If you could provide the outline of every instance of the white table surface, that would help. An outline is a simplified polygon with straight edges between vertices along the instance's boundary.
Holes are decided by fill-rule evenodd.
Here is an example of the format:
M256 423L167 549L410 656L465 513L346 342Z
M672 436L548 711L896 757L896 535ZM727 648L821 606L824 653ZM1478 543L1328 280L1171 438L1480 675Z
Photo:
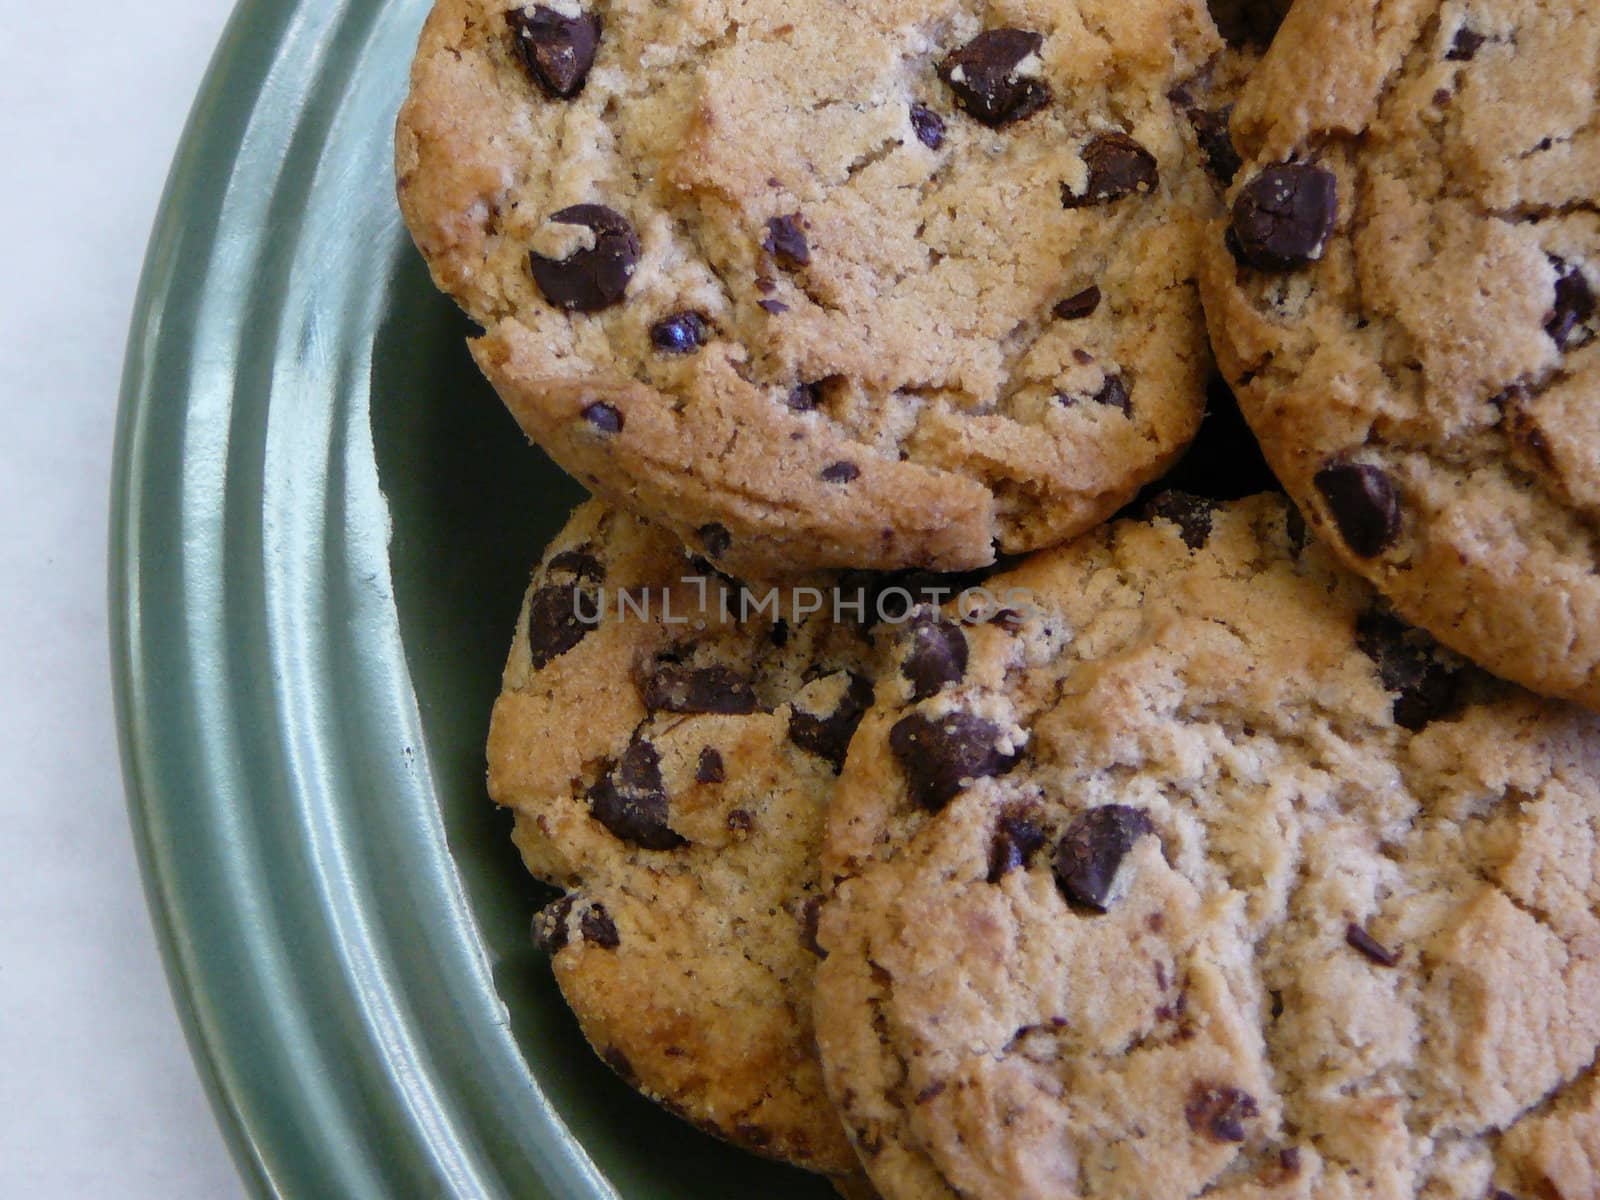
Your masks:
M145 0L108 18L77 4L6 2L0 27L0 542L0 1083L0 1200L226 1200L243 1194L191 1064L153 942L125 812L108 683L105 550L111 446L121 360L142 256L165 175L192 98L230 8L226 0Z

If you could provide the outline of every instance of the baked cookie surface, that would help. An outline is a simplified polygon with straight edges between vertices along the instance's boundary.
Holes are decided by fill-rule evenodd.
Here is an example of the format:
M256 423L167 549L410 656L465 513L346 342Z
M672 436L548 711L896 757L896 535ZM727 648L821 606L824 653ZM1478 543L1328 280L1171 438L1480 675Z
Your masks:
M810 1010L814 925L820 893L817 859L826 806L850 736L870 697L871 640L859 625L783 615L772 606L745 619L740 595L668 536L628 515L592 502L580 508L546 553L524 603L488 739L489 790L515 813L515 840L533 874L567 892L535 919L536 937L550 953L556 980L600 1057L638 1089L711 1132L756 1152L839 1175L856 1165L824 1094L812 1040Z
M1592 1067L1600 1040L1600 731L1592 714L1495 680L1399 622L1272 496L1219 505L1168 496L1146 521L1123 521L988 582L1014 608L964 627L948 611L894 651L841 778L825 844L824 871L843 880L821 914L815 1015L827 1083L869 1173L886 1200L1243 1197L1593 1197L1600 1186L1600 1083Z
M1272 465L1315 529L1411 621L1498 674L1545 693L1600 706L1600 358L1594 292L1600 284L1600 136L1593 121L1600 78L1600 10L1582 1L1306 0L1295 5L1236 107L1231 128L1244 163L1230 196L1231 218L1207 246L1203 290L1219 359Z
M401 209L437 280L486 330L473 353L528 434L608 501L650 517L742 578L835 567L970 569L1005 553L1052 543L1103 520L1164 469L1195 432L1210 362L1194 279L1204 223L1221 211L1211 72L1222 44L1200 0L1032 0L984 5L964 1L624 0L519 8L495 0L440 0L425 28L397 138Z

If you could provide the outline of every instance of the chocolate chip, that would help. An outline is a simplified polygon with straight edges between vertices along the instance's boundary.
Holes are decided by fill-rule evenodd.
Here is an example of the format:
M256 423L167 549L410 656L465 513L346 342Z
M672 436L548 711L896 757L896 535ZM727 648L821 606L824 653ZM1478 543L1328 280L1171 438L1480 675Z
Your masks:
M1126 416L1131 417L1132 409L1130 391L1124 379L1120 374L1108 373L1105 377L1100 388L1092 398L1095 402L1105 406L1117 408Z
M671 662L656 662L652 670L640 681L640 691L648 710L688 714L719 714L740 715L756 712L757 702L751 680L726 666L693 667Z
M1056 318L1066 320L1076 320L1086 318L1096 311L1102 299L1101 290L1095 285L1090 285L1077 293L1057 302L1051 311Z
M917 139L928 148L936 150L942 146L945 134L945 125L943 119L924 103L914 102L910 107L910 121Z
M1375 557L1394 542L1400 529L1400 507L1398 495L1388 475L1378 467L1360 463L1336 462L1317 472L1312 481L1328 507L1343 540L1353 553L1363 558Z
M823 896L817 895L808 898L802 907L800 917L802 946L819 959L826 959L827 953L818 943L818 934L820 919L820 911L824 901Z
M711 747L704 747L701 752L698 759L695 778L698 783L710 785L723 783L726 777L723 759L719 751ZM732 820L734 813L729 813L730 828L733 828ZM748 814L744 815L748 823Z
M1296 1147L1287 1147L1279 1152L1278 1158L1280 1170L1287 1176L1292 1178L1298 1175L1302 1165L1300 1148Z
M710 337L710 325L702 315L693 311L683 311L664 318L654 324L650 330L650 339L655 348L665 353L676 354L687 354L698 350Z
M1007 634L1015 635L1021 632L1025 625L1022 615L1014 609L1008 608L1002 608L989 618L988 623L999 628Z
M757 300L757 306L770 315L775 316L781 315L790 311L790 306L781 301L770 299Z
M1198 145L1207 170L1223 187L1231 184L1242 166L1242 160L1231 140L1229 125L1233 108L1231 104L1215 110L1208 110L1196 107L1187 108L1186 115L1196 135Z
M649 850L670 850L685 844L685 840L671 829L668 823L669 801L662 782L659 756L654 746L647 741L637 739L586 793L592 815L620 840Z
M580 93L595 59L601 35L601 24L598 16L586 13L572 18L545 6L538 6L530 13L521 7L507 12L506 19L512 31L515 50L530 77L551 99L569 99Z
M987 879L988 883L998 883L1003 876L1014 870L1027 868L1032 857L1045 843L1045 833L1030 816L1008 811L999 818L991 846Z
M637 1075L629 1060L621 1050L615 1047L607 1047L601 1053L601 1058L616 1075L631 1086L637 1084Z
M1040 79L1016 74L1017 67L1040 50L1044 38L1039 33L1013 28L987 30L946 57L937 68L939 76L951 89L960 108L975 119L995 129L1023 119L1042 109L1051 99L1050 87Z
M1164 519L1178 526L1183 543L1191 550L1198 550L1204 547L1212 530L1213 518L1217 505L1215 501L1180 491L1166 491L1152 500L1145 511L1149 519Z
M1083 193L1073 193L1064 182L1061 186L1062 206L1068 209L1111 203L1130 195L1151 193L1159 184L1159 170L1154 156L1134 139L1121 132L1110 132L1094 136L1079 153L1087 168L1087 179Z
M1479 33L1463 25L1457 30L1450 47L1445 56L1448 61L1471 61L1487 39L1485 35Z
M820 477L824 482L837 483L848 483L859 477L861 471L854 463L842 461L831 464L820 473Z
M790 636L790 629L788 623L780 618L773 623L768 633L768 639L774 647L781 649L788 643Z
M1336 179L1331 171L1304 163L1282 163L1265 168L1243 187L1233 204L1229 247L1238 261L1263 271L1280 272L1293 270L1320 259L1337 212Z
M558 554L551 558L546 568L547 576L559 572L569 573L579 578L598 583L604 579L604 570L600 561L584 550L570 550Z
M1002 730L992 722L970 714L955 712L933 719L916 712L900 720L889 732L890 749L906 776L911 800L929 811L938 811L978 779L1003 775L1013 769L1021 755L1000 750L997 745Z
M568 893L535 915L533 927L535 945L550 955L558 953L569 944L569 928L571 914L579 900L578 893ZM602 949L615 949L621 942L615 925L602 904L594 902L586 907L579 919L579 933L585 941Z
M696 532L707 554L713 559L722 557L730 549L732 540L730 532L720 523L709 523L698 528Z
M550 259L535 251L530 254L530 267L533 278L547 301L561 309L579 312L595 312L621 302L640 258L640 243L630 223L619 213L603 205L581 204L562 209L549 218L552 223L584 227L592 231L595 243L591 248L577 250L564 259Z
M821 758L833 766L836 774L841 769L851 740L874 696L873 680L851 671L845 692L834 711L826 716L816 716L796 708L791 711L788 728L788 737L799 748Z
M785 401L790 409L797 412L805 412L812 411L819 407L822 398L821 381L810 383L798 383L788 394Z
M1392 719L1403 728L1416 733L1432 721L1455 711L1459 704L1460 681L1457 669L1438 657L1437 645L1432 638L1382 610L1374 609L1362 614L1355 626L1355 644L1377 667L1383 688L1396 695L1392 705Z
M1240 1089L1227 1085L1195 1081L1185 1107L1186 1120L1191 1128L1217 1142L1230 1143L1242 1142L1245 1137L1243 1121L1257 1117L1259 1110L1255 1098Z
M805 226L804 220L800 213L796 213L770 218L766 223L767 234L762 245L781 265L793 269L805 267L810 264L810 250L804 230Z
M1565 351L1574 345L1586 342L1594 334L1586 325L1595 312L1595 297L1582 270L1578 267L1554 256L1549 258L1557 274L1554 293L1554 305L1546 320L1544 328L1560 350Z
M920 700L933 696L948 684L958 682L964 677L968 661L969 650L966 637L958 625L931 614L924 614L914 621L908 633L909 646L901 667L901 673L913 684L912 699Z
M754 827L754 819L751 813L744 809L734 809L729 812L725 822L729 831L735 833L749 833Z
M599 625L603 601L599 596L591 595L578 582L568 584L548 583L535 591L529 601L528 640L531 668L537 670L576 647L588 633Z
M1354 923L1349 923L1346 930L1346 942L1376 964L1391 968L1399 962L1399 953L1386 948L1380 943L1363 927Z
M558 954L569 943L568 920L578 898L576 893L567 893L535 914L532 924L532 935L535 946L548 955Z
M1107 911L1107 901L1121 863L1140 837L1155 834L1155 829L1145 812L1124 805L1108 804L1087 810L1074 818L1058 844L1053 865L1057 885L1069 901L1102 913Z
M620 937L616 927L603 905L596 902L589 906L580 918L579 925L580 934L586 942L602 949L616 949L620 943Z
M584 408L581 415L586 422L597 431L606 434L615 434L621 432L625 424L624 414L614 406L603 402L595 402Z

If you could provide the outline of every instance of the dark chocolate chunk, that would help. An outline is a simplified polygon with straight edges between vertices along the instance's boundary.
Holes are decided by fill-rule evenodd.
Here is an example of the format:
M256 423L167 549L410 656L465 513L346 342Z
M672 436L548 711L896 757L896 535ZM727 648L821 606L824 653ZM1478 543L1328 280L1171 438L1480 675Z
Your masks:
M1134 139L1121 132L1107 132L1095 136L1081 150L1080 155L1087 168L1087 180L1082 193L1072 192L1064 182L1061 186L1062 205L1069 209L1111 203L1130 195L1152 193L1159 184L1159 170L1154 156Z
M1074 320L1086 318L1096 311L1102 299L1101 290L1095 285L1090 285L1082 290L1056 303L1052 310L1053 315L1059 319Z
M1229 248L1240 262L1263 271L1282 272L1293 270L1320 259L1337 214L1336 178L1331 171L1306 163L1280 163L1265 168L1240 190L1232 208Z
M700 784L719 784L724 782L726 777L723 759L719 751L711 747L704 747L698 758L695 779ZM731 823L733 814L729 816Z
M966 637L959 626L932 614L924 614L913 622L908 632L908 648L900 671L913 686L912 699L920 700L933 696L948 684L958 682L964 677L968 661L969 648Z
M616 1075L631 1086L637 1085L637 1075L629 1060L621 1050L615 1047L606 1047L601 1054L601 1058Z
M1478 51L1487 39L1485 35L1479 33L1466 26L1462 26L1457 31L1445 56L1448 61L1471 61Z
M599 433L614 434L621 432L625 425L625 415L614 406L603 402L593 402L582 410L582 418Z
M833 483L848 483L859 477L860 469L853 463L847 461L835 462L822 470L820 474L821 481Z
M1132 408L1130 391L1124 377L1116 373L1107 373L1100 388L1092 398L1098 404L1119 409L1126 416L1131 417Z
M586 13L571 18L548 7L538 6L531 13L519 7L506 13L516 53L533 82L552 99L569 99L581 92L596 55L601 35L601 24L598 16Z
M805 221L799 212L771 218L766 223L767 234L762 244L764 249L782 265L792 269L804 267L810 264L810 250L805 233Z
M770 299L757 300L757 306L772 316L778 316L790 311L790 306L781 301Z
M801 945L819 959L827 957L827 953L818 943L818 933L820 918L820 911L824 901L823 896L817 895L808 898L802 907L800 916L801 930Z
M1291 1178L1299 1174L1302 1165L1300 1148L1296 1147L1287 1147L1280 1151L1278 1157L1280 1169L1287 1176Z
M1185 1108L1185 1116L1190 1128L1216 1142L1241 1143L1245 1137L1243 1122L1256 1117L1259 1111L1255 1098L1240 1089L1227 1085L1196 1081L1192 1087Z
M1146 510L1149 519L1165 519L1178 526L1183 543L1191 550L1198 550L1204 547L1210 535L1217 502L1182 491L1173 490L1165 492L1153 499Z
M906 776L911 800L931 812L940 810L975 781L1008 773L1020 759L1019 753L1000 750L996 744L1002 731L991 721L957 711L932 720L918 712L901 719L890 731L889 745Z
M748 714L757 711L757 700L750 679L726 666L693 667L678 663L658 661L640 682L640 691L648 710L688 714Z
M1557 272L1553 307L1546 319L1544 328L1560 350L1565 351L1577 344L1583 344L1593 336L1593 331L1586 325L1595 313L1595 297L1582 270L1578 267L1550 255L1552 265Z
M748 810L742 809L734 809L729 812L726 819L726 826L730 832L739 833L749 833L754 827L754 818Z
M578 898L577 893L569 893L557 899L535 914L532 924L532 936L536 947L552 957L566 947L569 938L568 921Z
M1045 833L1029 815L1009 811L1000 816L992 841L989 862L988 882L997 883L1010 871L1027 868L1032 857L1045 843Z
M789 738L798 747L827 761L837 773L842 767L849 744L866 711L873 701L874 689L871 679L851 671L846 690L832 714L817 716L796 708L791 711L788 729Z
M1231 104L1215 110L1208 110L1197 107L1187 107L1186 114L1196 136L1198 145L1208 171L1223 187L1231 184L1242 166L1242 160L1231 140L1229 128L1233 108Z
M1334 462L1316 473L1312 481L1327 505L1342 538L1351 551L1362 558L1374 558L1394 542L1399 532L1401 515L1398 495L1388 475L1378 467L1360 463Z
M1040 79L1016 74L1017 67L1042 47L1043 37L1039 33L1013 28L986 30L964 46L952 52L937 66L938 74L951 89L960 108L975 119L995 129L1030 116L1045 106L1051 99L1050 87Z
M819 407L822 398L821 385L819 380L818 382L796 384L786 397L786 404L792 411L801 412L812 411Z
M583 584L576 581L570 583L547 583L534 592L529 602L528 639L531 667L536 671L576 647L590 631L599 625L603 602L601 597L590 593Z
M584 941L601 949L616 949L620 943L620 937L616 927L603 905L595 901L584 911L579 921L579 930Z
M732 540L730 532L720 523L709 523L698 528L696 532L707 554L713 559L722 557L730 549Z
M1349 923L1346 930L1346 943L1380 966L1392 968L1399 962L1399 952L1389 950L1380 943L1363 927L1355 923Z
M921 102L914 102L910 107L910 121L918 140L928 148L936 150L942 146L945 134L945 125L943 119L933 110Z
M1057 885L1070 902L1104 913L1107 909L1107 901L1121 863L1140 837L1155 834L1154 826L1143 811L1122 805L1109 804L1087 810L1074 818L1058 844L1053 865Z
M530 255L530 270L537 286L548 302L566 311L595 312L621 302L640 258L640 243L631 225L619 212L600 204L579 204L558 211L549 218L552 223L584 227L593 231L594 246L577 250L564 259L550 259L534 251Z
M1452 713L1459 705L1460 682L1458 669L1439 658L1437 645L1432 638L1384 611L1373 609L1363 614L1356 623L1355 644L1378 668L1380 680L1385 690L1395 694L1391 713L1396 724L1414 733L1432 721Z
M659 756L654 746L647 741L637 739L587 792L591 814L614 835L625 842L650 850L670 850L685 844L685 840L671 829L668 823L669 800L662 782Z
M702 315L693 311L683 311L668 316L655 323L650 330L650 339L655 348L665 353L676 354L692 353L704 345L710 335L710 325Z

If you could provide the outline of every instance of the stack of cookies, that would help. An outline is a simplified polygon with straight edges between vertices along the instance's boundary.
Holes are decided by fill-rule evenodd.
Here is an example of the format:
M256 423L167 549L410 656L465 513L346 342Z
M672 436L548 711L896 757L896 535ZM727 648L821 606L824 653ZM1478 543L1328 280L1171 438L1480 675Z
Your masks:
M594 493L540 558L520 616L489 736L489 786L532 873L562 890L533 928L597 1057L645 1094L722 1139L830 1176L846 1195L973 1200L1271 1197L1594 1200L1600 1193L1600 637L1600 121L1600 12L1583 0L1306 0L1205 5L1197 0L436 0L397 132L400 205L436 280L484 330L470 350L526 433Z

